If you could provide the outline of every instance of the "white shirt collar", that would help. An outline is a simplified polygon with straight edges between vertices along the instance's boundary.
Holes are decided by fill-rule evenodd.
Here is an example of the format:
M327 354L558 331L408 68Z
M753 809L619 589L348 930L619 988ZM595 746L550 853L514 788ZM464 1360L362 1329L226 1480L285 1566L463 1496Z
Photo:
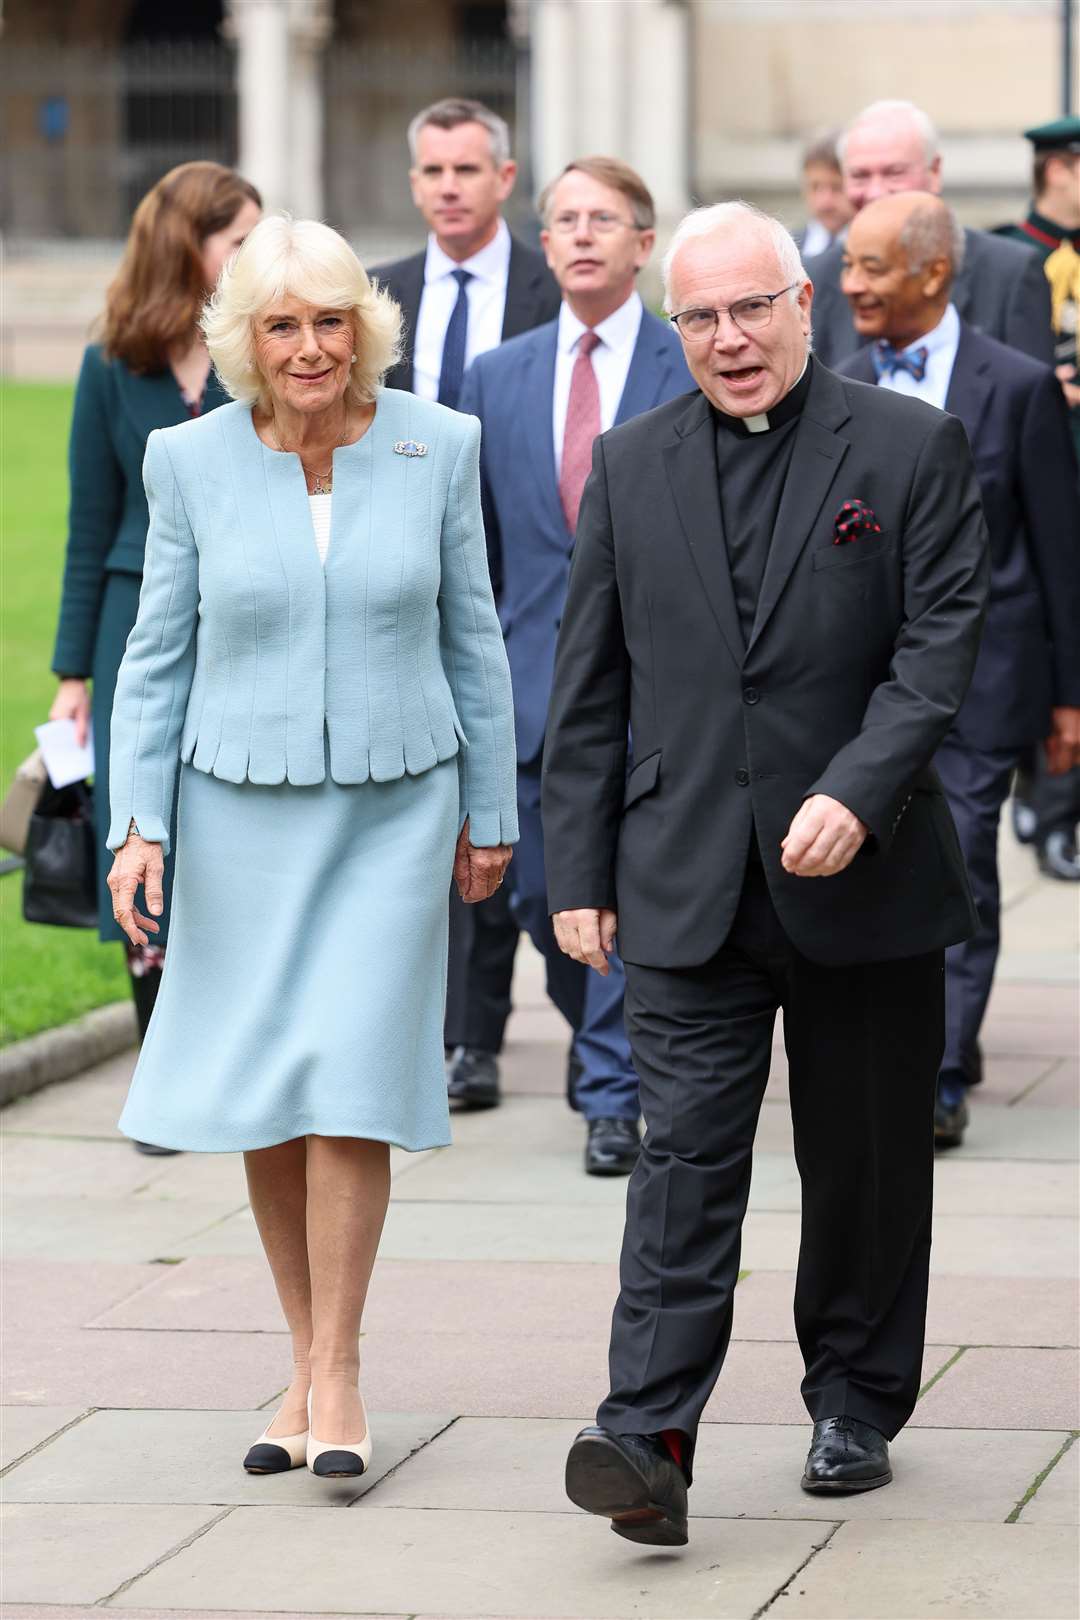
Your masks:
M643 304L635 288L621 306L594 328L588 328L573 312L565 299L560 307L557 343L560 352L571 352L583 333L592 329L603 345L613 352L618 352L635 343L640 328Z
M429 284L462 269L469 271L473 277L495 283L505 283L508 272L511 249L511 237L505 221L500 217L494 238L475 254L460 263L450 258L440 246L432 233L428 239L424 276L425 284Z
M749 433L757 433L768 431L770 426L769 416L766 412L741 419ZM809 364L810 354L808 349L803 367L793 387L797 387L805 374Z
M949 303L939 323L929 332L896 352L907 355L921 348L926 348L928 359L934 355L955 348L959 340L959 317L954 305Z

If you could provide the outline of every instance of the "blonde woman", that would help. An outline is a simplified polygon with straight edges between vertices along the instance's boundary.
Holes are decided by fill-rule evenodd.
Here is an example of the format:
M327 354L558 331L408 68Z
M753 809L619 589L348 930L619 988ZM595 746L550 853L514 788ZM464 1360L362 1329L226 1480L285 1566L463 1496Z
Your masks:
M482 900L500 884L517 835L510 679L488 581L478 482L478 422L380 383L398 353L398 307L374 287L346 241L325 225L273 217L257 225L223 275L203 321L207 347L232 402L210 416L150 435L144 469L151 519L139 614L119 674L112 722L110 884L117 921L136 945L157 933L174 776L181 774L170 944L161 992L120 1123L125 1133L160 1145L203 1151L243 1151L252 1207L293 1341L293 1377L278 1413L244 1460L252 1473L307 1465L323 1476L358 1475L370 1466L371 1438L358 1385L358 1330L389 1195L389 1144L420 1151L450 1140L441 1040L450 873L466 901ZM148 915L134 906L142 882Z

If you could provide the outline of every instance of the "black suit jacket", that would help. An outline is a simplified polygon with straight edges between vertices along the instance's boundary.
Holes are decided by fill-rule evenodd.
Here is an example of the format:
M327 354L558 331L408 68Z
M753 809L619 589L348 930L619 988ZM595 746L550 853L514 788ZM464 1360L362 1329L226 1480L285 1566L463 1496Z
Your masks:
M512 236L502 333L503 342L556 318L561 302L561 292L542 254ZM416 324L423 292L426 255L425 250L410 257L373 269L372 276L400 304L403 314L403 356L401 362L388 373L385 385L410 391L413 387L413 359Z
M1044 739L1049 733L1052 705L1080 705L1080 495L1067 410L1054 372L964 324L944 408L963 422L971 447L990 538L991 577L988 613L971 688L956 720L956 735L978 749L1005 748ZM868 348L843 363L841 372L866 383L877 381Z
M953 286L953 301L962 319L982 332L1049 365L1053 358L1049 286L1038 253L1025 245L969 228L965 230L965 255L963 267ZM827 251L808 260L805 267L815 289L812 315L815 353L827 366L837 366L860 348L863 341L855 331L849 305L840 288L844 244L838 241Z
M724 545L712 412L701 393L671 402L599 438L583 502L557 657L544 760L543 817L550 908L616 907L620 951L630 962L667 967L700 965L724 944L738 903L754 824L773 901L790 940L809 959L836 964L919 954L967 937L977 925L952 821L930 760L961 706L974 667L987 590L986 532L970 452L960 422L919 402L848 381L815 364L791 459L748 647L743 642ZM780 868L780 843L804 797L820 791L842 801L866 823L873 835L847 870L826 880L792 877ZM883 532L834 545L836 511L850 497L871 505ZM625 779L628 727L632 731L635 767Z

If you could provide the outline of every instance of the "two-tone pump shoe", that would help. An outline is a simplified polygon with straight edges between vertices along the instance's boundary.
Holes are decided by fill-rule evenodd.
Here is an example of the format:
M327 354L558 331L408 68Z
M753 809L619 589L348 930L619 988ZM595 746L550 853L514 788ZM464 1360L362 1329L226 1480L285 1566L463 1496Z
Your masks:
M270 1436L266 1430L248 1451L243 1463L244 1470L252 1474L271 1474L305 1466L310 1433L306 1430L291 1436Z
M361 1396L361 1408L365 1428L364 1438L358 1442L350 1442L346 1445L318 1441L309 1430L306 1442L306 1460L309 1470L320 1478L353 1478L361 1476L371 1467L373 1449L371 1433L365 1406ZM310 1422L310 1394L308 1405Z

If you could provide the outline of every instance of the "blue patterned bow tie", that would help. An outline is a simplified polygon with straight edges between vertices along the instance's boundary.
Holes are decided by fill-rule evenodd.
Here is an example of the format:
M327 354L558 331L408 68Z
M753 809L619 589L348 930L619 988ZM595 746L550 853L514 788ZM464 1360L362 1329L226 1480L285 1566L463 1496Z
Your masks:
M878 378L902 371L908 372L916 382L920 382L924 379L929 352L928 348L924 345L910 352L898 351L888 341L883 340L874 344L872 354L873 363Z

